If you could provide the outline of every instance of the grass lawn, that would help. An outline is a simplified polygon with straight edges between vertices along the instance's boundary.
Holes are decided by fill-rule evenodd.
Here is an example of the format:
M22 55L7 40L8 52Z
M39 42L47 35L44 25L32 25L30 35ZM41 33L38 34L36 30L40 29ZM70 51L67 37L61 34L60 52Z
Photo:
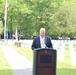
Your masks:
M73 45L73 46L75 50L76 53L76 45Z
M57 64L57 75L76 75L76 66L71 66L71 62L70 53L68 46L69 45L65 45L65 50L64 54L65 52L64 57L64 61L59 61L58 59Z
M28 59L31 61L33 61L33 51L28 47L17 47L15 46L14 48L23 55Z
M12 73L12 69L11 71L10 67L7 62L1 49L0 47L0 75L13 75Z
M71 66L70 52L67 44L65 47L64 61L61 61L57 60L57 74L55 75L76 75L76 66ZM19 52L30 60L33 61L33 52L30 48L26 47L15 47L16 50L19 51ZM57 49L57 51L58 51L58 50ZM57 53L57 55L58 55L58 54Z

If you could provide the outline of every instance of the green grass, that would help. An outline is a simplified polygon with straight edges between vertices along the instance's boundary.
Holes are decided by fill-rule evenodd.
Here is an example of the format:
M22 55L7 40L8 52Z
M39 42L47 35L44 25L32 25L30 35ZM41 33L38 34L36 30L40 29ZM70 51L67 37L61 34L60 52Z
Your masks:
M6 60L2 51L0 47L0 75L13 75L12 72L12 70L11 70L9 65Z
M69 48L68 45L65 46L65 54L64 54L65 56L64 56L64 61L59 61L59 60L57 60L57 74L56 75L76 75L76 66L71 66L70 52L69 52ZM17 51L19 51L21 54L23 54L24 56L27 57L29 60L31 60L31 61L33 60L33 51L30 48L27 47L15 47ZM59 48L58 49L59 49ZM57 50L58 51L58 50ZM57 53L58 53L58 52ZM58 54L57 54L58 55Z
M76 66L71 66L71 62L70 53L68 45L65 45L65 50L64 57L64 61L59 61L58 59L57 64L57 75L76 75Z
M30 59L28 60L33 61L33 52L30 47L15 47L17 46L13 47L19 52L26 57L28 58L26 59Z

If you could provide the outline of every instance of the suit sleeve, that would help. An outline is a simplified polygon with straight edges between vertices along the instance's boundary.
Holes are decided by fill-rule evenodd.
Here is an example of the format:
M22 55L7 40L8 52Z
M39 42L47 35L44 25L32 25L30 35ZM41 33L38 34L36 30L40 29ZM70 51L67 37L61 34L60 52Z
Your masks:
M31 48L33 51L35 48L35 38L32 43Z
M53 45L51 41L51 38L49 38L50 48L53 48Z

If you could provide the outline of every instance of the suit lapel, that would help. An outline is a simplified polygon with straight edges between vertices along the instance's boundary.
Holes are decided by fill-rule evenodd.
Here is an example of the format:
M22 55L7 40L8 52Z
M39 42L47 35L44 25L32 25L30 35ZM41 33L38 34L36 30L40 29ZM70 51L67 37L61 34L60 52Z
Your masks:
M39 47L41 48L40 37L39 35Z
M45 35L45 45L47 42L47 37Z

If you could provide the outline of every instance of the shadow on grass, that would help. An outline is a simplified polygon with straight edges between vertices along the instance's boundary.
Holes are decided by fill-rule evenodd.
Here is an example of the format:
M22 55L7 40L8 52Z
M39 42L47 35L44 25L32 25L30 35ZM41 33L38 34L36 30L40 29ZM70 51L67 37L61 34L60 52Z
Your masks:
M13 69L12 71L7 69L3 70L0 70L0 75L32 75L32 69L30 68L26 68L28 69Z
M76 69L67 69L63 68L61 69L57 69L57 75L76 75Z

